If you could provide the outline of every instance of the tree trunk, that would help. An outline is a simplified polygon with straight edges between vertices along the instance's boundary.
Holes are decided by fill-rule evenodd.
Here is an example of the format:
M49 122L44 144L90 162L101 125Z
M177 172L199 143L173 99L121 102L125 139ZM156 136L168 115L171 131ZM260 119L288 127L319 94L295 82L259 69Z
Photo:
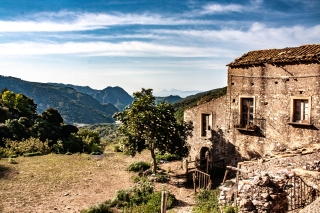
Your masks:
M157 165L155 154L155 153L154 149L150 149L152 160L153 161L151 167L153 173L156 173Z

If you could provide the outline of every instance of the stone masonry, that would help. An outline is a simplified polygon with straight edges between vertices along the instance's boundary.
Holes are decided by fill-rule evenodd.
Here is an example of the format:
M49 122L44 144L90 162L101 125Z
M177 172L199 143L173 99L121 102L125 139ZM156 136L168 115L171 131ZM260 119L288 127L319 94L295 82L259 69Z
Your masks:
M267 156L283 150L294 150L312 144L320 143L320 57L320 45L316 44L290 48L261 50L248 52L228 65L228 81L227 94L223 97L208 102L186 110L184 116L185 121L192 121L194 125L194 136L188 141L191 146L190 156L192 160L199 160L200 164L205 152L210 153L210 168L231 165L236 166L238 162Z

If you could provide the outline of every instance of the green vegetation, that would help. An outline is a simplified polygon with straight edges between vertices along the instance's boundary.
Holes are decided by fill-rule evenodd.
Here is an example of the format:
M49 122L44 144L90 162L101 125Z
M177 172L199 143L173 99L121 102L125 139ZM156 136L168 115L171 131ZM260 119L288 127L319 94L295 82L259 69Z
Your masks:
M181 122L183 121L183 114L184 110L212 100L220 97L226 95L227 87L223 87L223 88L214 89L212 90L196 94L182 99L175 102L174 103L173 105L175 109L176 110L175 115L178 121Z
M122 123L118 128L118 132L121 137L121 148L124 152L126 154L133 156L145 149L149 149L153 161L152 170L155 174L157 165L155 154L155 151L166 152L174 154L179 154L182 156L187 156L189 152L189 147L186 141L187 137L192 136L193 127L191 123L178 123L174 115L174 109L171 104L165 103L155 104L155 98L152 94L152 89L142 89L142 92L136 92L133 94L134 98L132 105L127 107L121 112L117 113L113 116Z
M181 100L181 97L176 95L175 96L171 95L167 97L156 97L155 104L156 102L156 104L164 102L169 103L173 103L179 100Z
M128 171L138 172L142 172L150 168L150 163L149 163L142 161L138 161L140 162L135 162L129 165L126 169Z
M118 212L116 209L112 210L112 208L122 209L121 210L126 213L161 213L161 197L162 191L154 191L154 185L146 179L140 179L136 186L131 188L117 191L114 198L98 204L94 206L91 206L87 209L81 210L81 213L97 213L104 212L102 213L114 212ZM175 206L177 201L174 195L169 192L167 195L167 210Z
M219 213L221 212L220 208L218 204L218 199L220 191L217 189L213 190L209 190L203 189L196 195L196 203L193 209L193 212L196 213ZM237 208L233 207L229 205L228 205L221 207L224 213L236 213L238 212Z
M37 108L32 99L22 94L16 94L13 92L5 89L1 91L0 98L0 114L2 115L0 121L0 156L4 157L8 157L16 155L33 156L43 154L47 154L53 151L59 153L74 152L84 152L88 153L95 152L102 150L98 133L87 129L78 130L78 128L72 125L64 125L62 115L55 109L49 108L40 114L36 113Z
M181 160L182 158L182 156L178 154L174 154L168 153L167 152L163 154L159 153L156 153L156 159L158 163L161 160L166 161L170 161Z
M111 123L101 123L103 124L98 124L88 125L84 127L81 127L80 130L85 128L89 130L97 132L103 143L107 145L118 143L119 139L119 138L116 131L119 126L119 124Z
M192 211L195 213L220 213L219 207L218 204L219 190L210 190L202 189L196 196L196 204Z
M110 201L105 201L107 202L103 202L96 205L91 206L87 209L84 209L79 212L81 213L112 213L113 211L111 209L111 205Z

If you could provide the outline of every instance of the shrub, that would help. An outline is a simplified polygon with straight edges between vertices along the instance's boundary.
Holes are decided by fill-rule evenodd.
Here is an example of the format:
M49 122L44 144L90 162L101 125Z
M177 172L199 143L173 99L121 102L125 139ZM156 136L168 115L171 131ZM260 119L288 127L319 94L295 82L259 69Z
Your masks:
M167 153L161 154L162 153L157 153L156 155L156 159L159 163L160 160L169 161L180 160L182 159L180 155L176 154Z
M150 195L148 201L145 203L140 204L142 205L135 205L127 206L124 208L124 212L127 213L142 213L140 212L147 213L156 213L161 212L161 202L162 192L160 191L156 192L155 192ZM167 196L167 209L169 209L175 206L177 202L175 201L177 201L174 195L170 193L168 193Z
M223 211L225 213L238 213L238 208L237 207L233 207L229 205L225 205L227 206L224 206Z
M113 151L116 152L122 152L122 150L121 150L119 145L117 144L113 146Z
M198 213L220 213L219 207L218 204L219 190L208 190L202 189L196 196L196 204L194 208L193 207L193 212Z
M138 172L142 172L150 168L150 163L149 163L142 161L138 161L140 162L135 162L129 165L126 169L128 171Z
M52 150L56 153L60 154L64 154L68 152L74 153L79 152L83 152L84 150L84 145L81 137L74 133L72 133L69 138L63 139L64 140L59 139L56 144L53 145Z
M168 182L169 178L169 176L165 174L158 174L158 172L155 176L155 181L160 183L164 183Z
M98 205L91 206L87 209L84 209L79 212L84 213L112 213L113 211L111 209L111 203L108 199L108 201L106 201L102 203L96 204Z
M9 158L8 161L8 163L13 164L17 164L17 163L13 158Z
M41 139L30 137L32 138L21 140L23 141L13 141L9 139L6 139L5 142L6 155L8 156L16 154L18 155L22 155L26 153L35 153L48 154L51 150L48 144L48 141L43 142L39 140Z
M29 157L42 155L42 153L38 151L39 152L29 153L24 153L23 156L25 157Z

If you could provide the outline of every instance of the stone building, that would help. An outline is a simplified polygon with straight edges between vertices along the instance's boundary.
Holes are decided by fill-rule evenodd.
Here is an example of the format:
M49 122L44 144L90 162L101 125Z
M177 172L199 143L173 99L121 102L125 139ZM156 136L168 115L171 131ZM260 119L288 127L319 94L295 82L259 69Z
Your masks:
M320 143L320 44L314 44L282 49L273 49L250 51L228 64L228 83L226 95L189 109L185 110L184 115L185 121L192 121L194 125L194 136L188 141L192 147L190 154L191 159L196 161L201 168L205 168L209 162L209 167L223 167L227 165L236 165L237 162L254 158L261 158L282 150L292 150L315 143Z

